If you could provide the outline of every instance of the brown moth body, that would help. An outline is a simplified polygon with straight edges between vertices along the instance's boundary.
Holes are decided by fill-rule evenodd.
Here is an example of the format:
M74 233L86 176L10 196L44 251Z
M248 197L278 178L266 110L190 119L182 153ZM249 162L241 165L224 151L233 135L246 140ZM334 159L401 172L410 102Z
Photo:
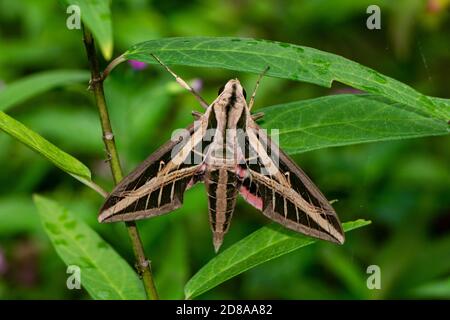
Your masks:
M197 182L204 182L208 196L209 215L215 251L219 250L224 236L229 229L238 194L269 218L292 230L314 237L342 244L345 238L340 222L334 210L320 191L303 172L267 135L255 122L246 103L245 92L237 78L228 81L214 102L210 104L203 115L195 113L197 121L185 131L183 135L165 144L140 165L115 188L106 200L100 212L99 221L106 222L134 220L161 215L182 206L184 192Z

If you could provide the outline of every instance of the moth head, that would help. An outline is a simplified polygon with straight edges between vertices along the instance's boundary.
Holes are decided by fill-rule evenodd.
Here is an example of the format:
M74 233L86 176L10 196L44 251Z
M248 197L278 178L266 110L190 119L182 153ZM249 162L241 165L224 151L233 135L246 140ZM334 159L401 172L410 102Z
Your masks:
M237 99L241 98L246 99L246 92L245 90L238 79L236 78L237 79L232 79L228 81L225 85L220 88L218 94L219 96L223 94L223 93L227 93L231 95L232 95L234 91Z

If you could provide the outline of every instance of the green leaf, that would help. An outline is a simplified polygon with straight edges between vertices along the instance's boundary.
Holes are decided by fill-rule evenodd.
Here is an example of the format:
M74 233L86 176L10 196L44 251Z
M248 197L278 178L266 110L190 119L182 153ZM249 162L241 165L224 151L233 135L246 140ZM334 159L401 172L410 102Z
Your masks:
M269 129L278 129L278 132L272 132L271 137L279 140L280 146L287 152L291 154L322 148L360 143L391 140L448 134L449 130L446 121L430 118L410 107L373 95L334 95L319 98L294 102L260 109L265 115L262 126Z
M273 223L256 231L242 240L233 245L211 260L189 280L185 287L185 295L187 299L191 299L209 290L223 282L258 265L298 249L317 242L317 240L286 229L280 225ZM343 226L345 232L370 224L371 221L360 220L344 223Z
M110 4L110 0L66 0L66 3L70 5L75 5L79 6L81 13L81 19L93 34L95 39L99 45L102 53L105 60L110 60L113 52L113 38L111 17Z
M450 119L450 109L443 104L438 104L435 99L426 96L416 91L409 86L357 63L337 55L306 47L286 43L246 38L184 37L186 38L168 38L156 40L152 40L137 44L124 53L125 58L143 61L149 63L157 63L151 55L156 55L167 64L173 64L206 67L216 67L259 74L269 65L270 69L267 74L271 76L313 83L330 88L334 80L368 92L384 96L394 101L410 106L420 112L425 112L431 116L445 120Z
M21 79L11 84L8 84L4 89L0 91L0 111L4 111L11 107L24 101L31 97L51 89L57 87L79 82L86 82L86 84L90 77L89 72L82 70L55 70L53 71L48 71L37 73Z
M81 285L88 291L92 298L97 299L145 299L146 297L142 284L137 275L124 259L117 254L98 234L82 221L55 202L41 196L35 195L34 200L39 212L44 228L57 252L67 266L74 265L79 267L81 271Z
M91 172L85 165L75 158L61 150L38 134L28 128L18 121L9 116L3 112L0 111L0 128L10 135L45 157L55 165L73 176L82 182L87 184L91 183Z

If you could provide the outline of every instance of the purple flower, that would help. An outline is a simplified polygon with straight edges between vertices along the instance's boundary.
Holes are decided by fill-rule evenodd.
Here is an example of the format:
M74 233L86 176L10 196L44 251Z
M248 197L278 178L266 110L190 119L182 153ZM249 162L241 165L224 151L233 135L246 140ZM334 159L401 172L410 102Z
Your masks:
M139 61L135 60L128 60L129 65L135 70L142 70L146 68L147 68L147 64L144 62Z
M200 92L202 90L203 86L203 81L201 79L197 78L196 78L191 82L191 86L196 92Z
M6 259L2 250L0 248L0 275L6 273L8 266L7 268L7 264Z

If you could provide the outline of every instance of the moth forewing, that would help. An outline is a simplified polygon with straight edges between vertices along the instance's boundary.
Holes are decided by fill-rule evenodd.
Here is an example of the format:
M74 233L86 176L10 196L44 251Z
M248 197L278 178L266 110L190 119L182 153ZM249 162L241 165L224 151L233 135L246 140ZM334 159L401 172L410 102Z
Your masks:
M189 144L195 131L193 124L186 129L187 135L182 140L178 139L169 141L151 155L140 165L117 185L107 198L101 209L98 221L103 222L126 221L135 220L160 215L172 211L181 206L183 198L183 194L188 185L200 169L200 165L185 163L181 163L175 166L172 165L172 150L176 147L184 146ZM166 175L158 175L166 168ZM161 163L166 165L161 167ZM167 168L172 168L168 172Z
M184 192L196 182L204 182L208 196L208 203L210 223L213 234L213 243L216 251L220 248L224 236L229 228L238 193L249 203L262 211L264 215L290 229L304 234L338 243L344 243L344 235L338 218L330 204L319 190L303 172L255 123L246 102L245 92L237 78L228 81L219 95L207 108L204 114L195 113L195 125L190 126L181 140L169 141L147 159L115 188L106 200L99 217L99 222L125 221L157 216L176 209L181 206Z

